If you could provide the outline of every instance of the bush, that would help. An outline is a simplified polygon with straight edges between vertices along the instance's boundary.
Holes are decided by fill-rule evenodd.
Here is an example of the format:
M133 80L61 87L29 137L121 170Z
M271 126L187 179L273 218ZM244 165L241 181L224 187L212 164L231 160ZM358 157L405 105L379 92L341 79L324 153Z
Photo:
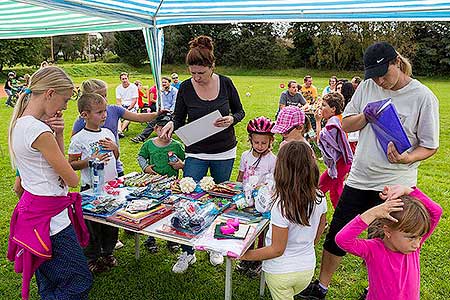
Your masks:
M120 62L120 58L119 56L115 54L110 51L108 51L105 55L104 59L103 57L103 62L106 63L118 63Z

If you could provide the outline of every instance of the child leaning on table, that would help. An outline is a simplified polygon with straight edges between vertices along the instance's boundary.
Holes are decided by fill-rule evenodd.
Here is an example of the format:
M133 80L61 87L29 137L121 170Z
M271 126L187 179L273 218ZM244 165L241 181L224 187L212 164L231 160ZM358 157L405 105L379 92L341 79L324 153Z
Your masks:
M385 187L380 196L385 202L368 210L361 215L357 216L342 229L336 236L336 243L344 250L364 259L368 271L369 289L366 299L403 300L420 300L420 251L423 244L431 235L437 226L443 211L441 207L417 188L411 188L399 185L394 186ZM368 240L357 237L375 221L375 226L379 232L378 238Z
M109 129L101 128L105 121L107 114L106 110L107 104L105 98L98 94L92 93L84 93L78 101L78 110L82 119L84 119L86 124L84 128L72 136L68 151L69 155L69 162L74 170L81 170L81 192L90 188L90 174L88 164L88 160L97 158L105 163L104 172L104 176L105 182L117 178L116 160L119 156L119 149L115 142L115 136ZM118 238L118 228L86 220L86 224L90 234L89 246L85 248L85 254L88 259L89 268L91 272L96 273L107 271L112 267L117 266L117 260L112 254Z
M314 273L316 259L314 245L318 242L326 224L326 199L318 188L319 170L309 145L303 142L291 141L283 146L278 153L274 174L275 184L274 202L271 211L270 226L266 236L266 246L255 250L249 250L239 259L244 260L263 260L262 268L273 299L278 300L292 299L297 294L307 287Z
M155 120L156 125L154 129L157 134L157 136L145 142L142 146L138 155L138 162L140 166L145 173L165 175L178 177L179 170L182 170L184 166L185 152L182 144L176 140L159 137L161 130L168 122L172 121L172 115L168 113L161 113ZM152 253L156 253L158 250L155 238L150 237L144 242L144 246ZM167 246L171 252L175 252L179 249L179 244L168 241ZM177 156L178 160L174 162L169 161L169 152L171 152Z

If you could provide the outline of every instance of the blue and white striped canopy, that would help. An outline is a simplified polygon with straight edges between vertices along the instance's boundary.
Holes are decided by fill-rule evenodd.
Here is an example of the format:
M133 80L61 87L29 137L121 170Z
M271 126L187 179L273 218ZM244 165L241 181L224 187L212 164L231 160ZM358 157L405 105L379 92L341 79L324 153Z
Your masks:
M165 26L192 23L268 22L283 21L288 22L322 21L381 21L385 20L408 21L412 20L435 21L450 21L450 1L432 0L369 0L365 1L357 0L26 0L0 0L0 38L43 36L75 33L137 29L145 27L154 27L161 28Z

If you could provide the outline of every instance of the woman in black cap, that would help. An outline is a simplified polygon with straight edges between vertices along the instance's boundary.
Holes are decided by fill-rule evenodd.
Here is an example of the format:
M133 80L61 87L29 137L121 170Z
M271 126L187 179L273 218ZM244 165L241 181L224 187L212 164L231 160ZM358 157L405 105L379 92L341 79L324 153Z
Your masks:
M434 94L425 86L415 79L411 78L412 68L407 59L402 56L389 44L385 42L381 42L372 45L366 49L364 56L365 74L365 81L361 82L352 99L345 109L343 115L343 129L348 132L360 130L358 149L354 158L351 170L331 223L330 228L325 240L319 279L311 283L308 288L301 293L301 299L324 299L331 281L332 276L338 267L345 252L336 245L335 236L345 225L357 215L381 203L379 193L383 191L384 187L399 184L411 187L416 185L418 167L421 161L433 155L439 147L439 125L438 102ZM390 97L397 110L401 121L412 147L403 153L398 153L394 145L390 143L386 154L377 139L368 119L370 119L365 111L366 105L371 102L382 100Z

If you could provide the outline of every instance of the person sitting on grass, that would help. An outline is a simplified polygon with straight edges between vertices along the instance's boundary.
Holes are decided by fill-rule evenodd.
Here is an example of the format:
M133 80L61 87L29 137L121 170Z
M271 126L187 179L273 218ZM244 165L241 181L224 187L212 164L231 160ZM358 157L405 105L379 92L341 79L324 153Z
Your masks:
M102 127L106 119L107 111L107 103L104 97L95 93L84 93L78 101L78 108L80 115L86 122L85 127L71 138L68 152L69 156L69 162L74 170L81 170L81 192L92 188L91 184L89 166L89 160L96 158L104 162L104 176L105 182L117 178L116 160L119 156L119 149L115 141L115 137L111 130ZM93 273L98 273L106 271L118 264L113 252L118 239L118 228L99 223L92 221L86 220L86 224L88 228L90 236L89 244L85 249L85 254L88 259L89 270Z
M161 130L168 122L172 121L172 115L166 112L158 116L155 121L155 131L158 135L158 136L144 143L141 148L137 158L140 166L145 173L165 175L178 177L179 170L182 170L184 166L185 152L182 144L176 140L160 137ZM144 246L152 253L156 253L158 250L155 238L150 236L144 243ZM170 241L166 244L171 252L176 252L179 248L179 244ZM178 157L178 160L174 162L169 161L169 155L170 151Z
M368 293L365 299L370 300L420 300L420 252L423 244L431 235L437 226L443 211L441 207L417 188L411 188L400 185L386 187L380 194L380 198L386 202L372 208L357 216L337 233L335 239L338 246L349 253L363 258L368 271L369 287ZM370 224L378 230L378 237L370 240L357 238Z

